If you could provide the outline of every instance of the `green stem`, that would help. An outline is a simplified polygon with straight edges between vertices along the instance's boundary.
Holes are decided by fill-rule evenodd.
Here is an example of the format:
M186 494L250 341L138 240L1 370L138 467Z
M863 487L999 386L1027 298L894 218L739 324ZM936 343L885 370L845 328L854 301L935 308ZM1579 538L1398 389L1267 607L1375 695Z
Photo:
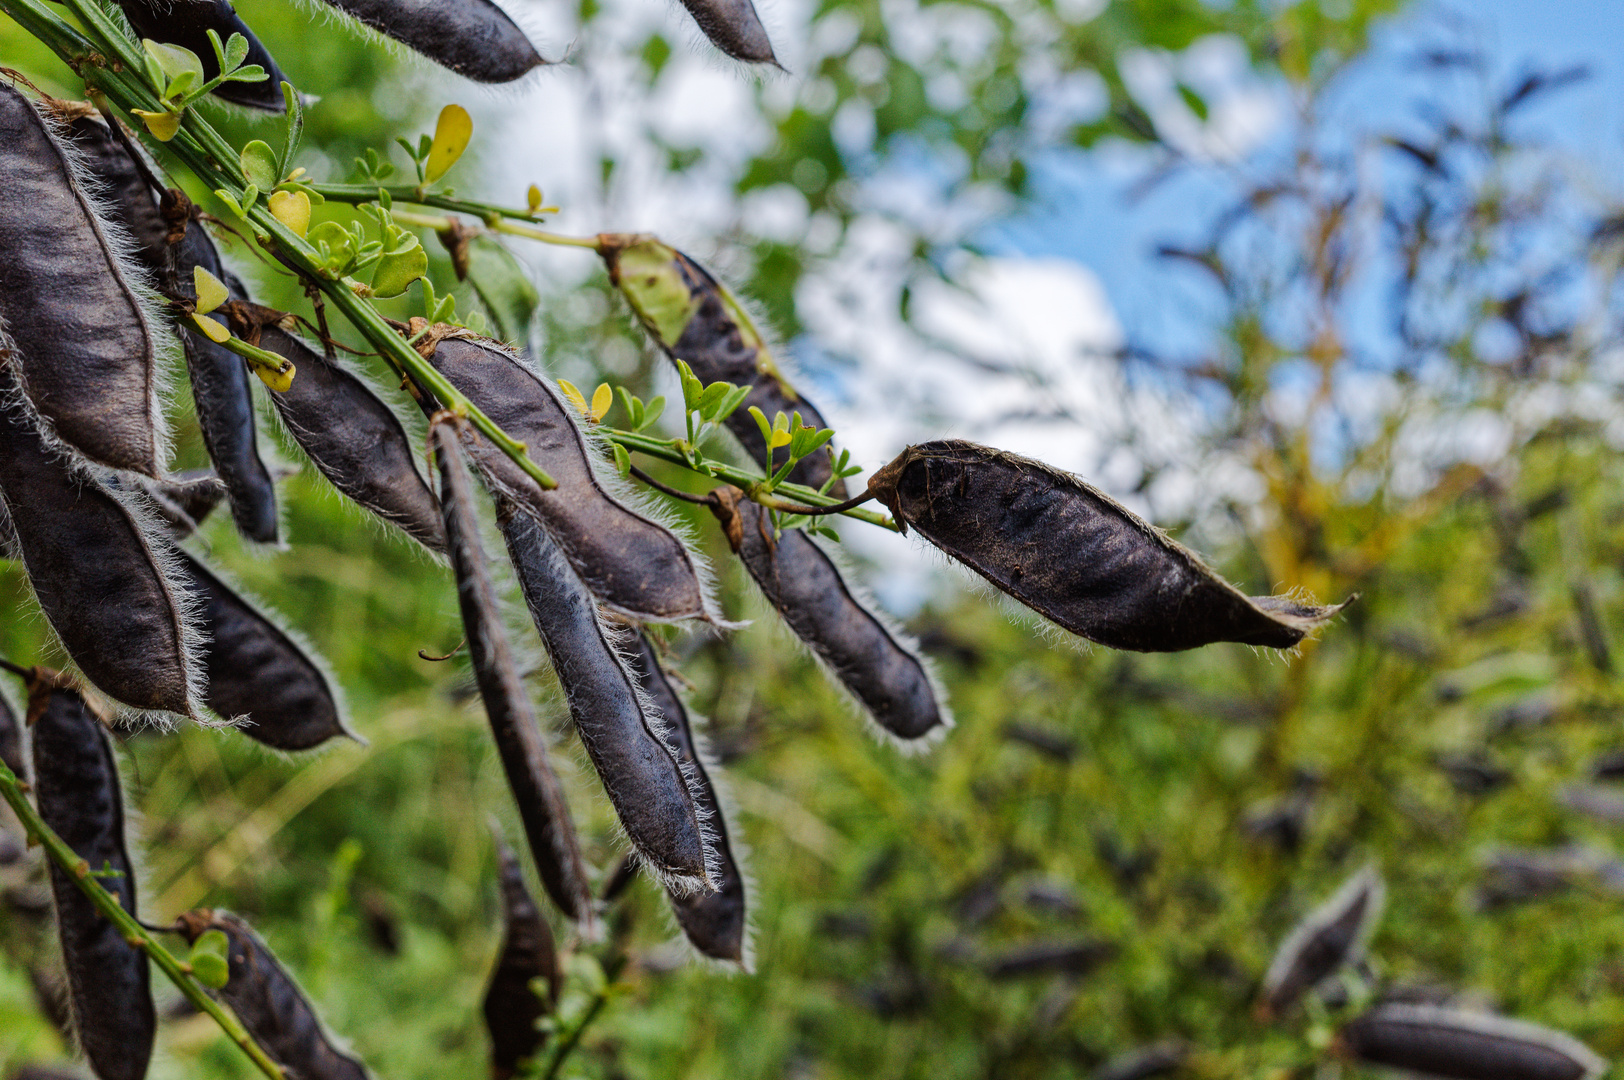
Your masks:
M404 202L472 215L490 224L499 219L510 219L520 221L535 221L538 215L553 208L543 208L536 211L520 210L426 191L421 187L401 185L329 184L310 184L311 188L326 198L345 203L355 204L377 200L379 191L387 193L391 200Z
M0 795L11 807L33 842L38 843L66 876L73 880L100 913L117 927L125 939L145 953L193 1005L210 1016L266 1077L272 1080L284 1080L284 1072L254 1041L237 1019L211 998L189 972L186 966L163 946L90 874L88 865L44 821L25 795L22 782L4 763L0 763Z
M610 988L607 984L597 990L592 1001L578 1024L569 1031L557 1044L545 1070L541 1075L543 1080L554 1080L564 1063L577 1046L586 1030L606 1005L610 995Z
M502 217L481 214L486 205L437 196L430 202L415 200L409 195L417 189L404 189L409 194L396 196L391 188L366 188L356 185L334 185L306 184L329 200L357 205L376 200L380 190L391 192L391 202L403 202L429 206L481 217L486 228L494 232L523 237L552 245L582 248L598 251L601 246L597 237L579 237L556 233L517 223ZM443 231L452 227L453 219L443 215L426 215L405 211L391 211L397 222ZM506 211L510 217L520 216L518 211Z

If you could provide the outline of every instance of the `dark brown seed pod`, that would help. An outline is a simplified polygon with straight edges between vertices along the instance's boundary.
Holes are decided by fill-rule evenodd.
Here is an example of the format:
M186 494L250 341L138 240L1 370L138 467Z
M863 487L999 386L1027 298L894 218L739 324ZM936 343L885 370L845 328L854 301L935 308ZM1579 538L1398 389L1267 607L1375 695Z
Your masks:
M492 341L459 335L440 340L430 360L438 370L506 433L525 444L529 457L557 482L558 488L544 492L513 460L482 438L469 441L469 452L488 485L542 524L591 593L612 608L641 621L673 621L708 618L704 583L694 558L676 533L611 496L595 472L586 440L559 391L514 354Z
M712 506L733 548L764 595L796 634L884 730L903 740L919 739L951 723L940 704L937 689L923 661L851 594L830 556L801 530L787 529L774 536L770 516L735 488L717 489Z
M707 957L750 968L745 879L729 844L728 827L713 784L697 746L687 710L669 682L647 637L638 633L631 663L650 701L669 724L669 740L684 771L691 771L693 795L701 816L709 821L717 856L711 878L716 890L710 893L670 893L673 913L693 947Z
M559 680L575 726L635 851L656 875L678 891L709 890L715 851L708 841L688 780L665 736L665 723L640 691L637 679L620 655L621 637L602 622L591 594L582 586L545 532L526 515L506 505L498 510L505 541L528 607Z
M1073 633L1111 648L1152 652L1185 650L1224 640L1282 649L1293 647L1342 608L1306 605L1285 597L1247 597L1213 573L1196 556L1099 491L1071 475L1026 458L961 440L943 440L910 447L871 477L869 488L905 529L912 528L950 556L977 572L998 588Z
M154 275L160 274L168 259L170 225L165 219L148 181L124 144L101 118L86 105L53 110L64 125L88 172L100 181L114 220L121 225L135 242L134 253L141 264Z
M187 617L188 598L168 571L169 550L149 540L126 505L51 449L15 402L0 408L0 497L9 511L11 537L42 610L74 662L101 691L133 708L195 716L201 668L195 657L195 632ZM15 382L0 368L0 402L15 396Z
M681 0L707 38L719 49L734 59L748 62L777 63L770 41L751 0Z
M78 162L27 98L8 85L0 84L0 174L5 177L6 195L0 207L0 347L9 348L26 396L52 434L97 463L158 477L163 453L156 338L142 300L120 260L120 241L114 239L78 180Z
M0 694L0 761L18 777L27 780L24 749L24 727L4 696Z
M1327 901L1308 914L1282 942L1266 974L1263 985L1262 1011L1277 1016L1297 1003L1309 991L1326 980L1345 965L1357 962L1380 914L1386 886L1374 867L1366 867L1348 880Z
M1384 1004L1371 1009L1342 1028L1339 1041L1351 1055L1371 1063L1454 1080L1589 1080L1604 1073L1608 1064L1572 1036L1543 1027L1498 1016L1429 1005Z
M220 931L227 937L228 982L212 995L229 1005L253 1040L291 1076L303 1080L367 1080L367 1072L359 1061L337 1048L325 1031L311 1003L261 938L239 917L225 911L204 909L181 914L176 926L191 943L209 931Z
M827 426L820 412L785 379L772 352L732 293L698 262L652 236L604 234L597 239L612 281L621 291L646 328L669 357L686 362L701 383L727 382L752 388L750 394L724 422L754 463L765 462L766 449L759 427L747 410L758 406L770 420L780 411L791 417L798 411L805 425L820 429ZM829 495L846 498L845 481L834 479L832 451L825 447L801 460L786 479L818 490L831 481ZM788 447L774 451L775 467L787 461Z
M274 60L227 0L118 0L119 6L138 35L161 43L181 46L194 52L203 63L205 78L210 80L219 74L219 65L206 31L213 29L224 44L234 32L242 35L250 45L243 64L257 64L266 70L267 79L252 83L229 81L213 90L213 95L235 104L258 110L281 113L285 106L280 84L286 79Z
M207 640L200 652L208 673L204 703L223 718L244 720L243 734L264 745L289 752L311 749L332 738L351 735L343 723L342 710L326 675L300 644L191 555L180 552L180 570L199 603L199 625Z
M210 469L187 471L165 480L143 482L142 487L157 513L168 527L174 539L181 540L195 533L213 511L226 497L226 488Z
M262 328L259 345L292 361L299 372L288 390L269 394L286 429L322 473L339 491L435 552L445 551L444 527L438 502L416 467L412 444L395 412L358 377L306 346L302 340L274 325Z
M502 943L483 1002L483 1014L492 1045L492 1080L506 1080L517 1075L525 1061L534 1057L546 1044L546 1034L537 1029L537 1022L556 1007L562 981L553 935L526 886L518 860L498 832L496 839L499 881L503 903L504 931ZM533 988L538 979L548 986L547 998L539 997Z
M553 769L531 703L519 677L489 575L458 434L448 420L434 423L429 437L439 461L444 522L472 666L512 794L519 809L536 868L551 898L567 916L581 924L586 937L595 935L591 890L569 808Z
M502 9L489 0L325 0L331 5L380 33L402 43L431 60L471 80L489 83L512 82L546 62L521 30Z
M75 853L128 914L138 913L133 868L125 847L124 813L117 766L107 731L79 692L57 673L36 669L28 690L35 789L41 818ZM70 876L53 862L50 871L64 966L68 976L75 1035L99 1080L142 1080L151 1057L156 1026L147 958L112 922L103 917Z

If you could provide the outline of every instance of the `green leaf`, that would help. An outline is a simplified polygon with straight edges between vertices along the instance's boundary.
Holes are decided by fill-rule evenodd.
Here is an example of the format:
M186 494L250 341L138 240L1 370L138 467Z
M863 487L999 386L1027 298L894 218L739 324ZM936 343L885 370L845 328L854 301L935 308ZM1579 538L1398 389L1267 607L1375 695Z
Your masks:
M703 385L684 361L677 359L684 400L685 408L691 412L697 410L703 391Z
M751 405L748 411L750 415L755 421L761 433L764 443L770 447L773 433L773 426L759 407Z
M718 382L705 387L700 394L697 409L703 419L708 421L714 418L717 409L722 402L735 388L732 383Z
M231 193L223 189L218 189L214 191L215 197L225 204L237 217L242 218L246 216L243 207Z
M269 77L267 72L262 66L255 64L241 66L229 75L225 77L225 81L231 82L254 83L266 81Z
M286 81L282 81L281 87L285 103L285 118L287 125L284 152L282 160L287 166L292 164L302 138L303 122L302 105L292 85ZM376 159L375 151L369 149L367 153ZM238 36L234 34L233 41Z
M639 430L644 412L644 404L637 396L632 394L623 386L616 387L616 393L620 400L622 407L633 430Z
M749 385L736 387L726 396L716 411L714 419L719 422L725 420L735 412L739 406L749 395L752 389Z
M412 283L426 276L428 271L428 256L420 243L414 239L411 244L385 254L379 261L373 275L372 286L375 295L384 298L402 295ZM445 321L436 317L435 321Z
M631 460L626 448L615 442L612 447L616 468L622 477L629 476L631 468Z
M279 165L274 150L262 140L252 140L241 150L239 157L240 165L248 181L261 190L268 191L275 187L279 179Z
M178 46L165 44L149 39L142 39L142 46L147 56L156 62L159 68L171 83L188 72L199 85L205 80L203 64L200 58L191 50Z
M225 45L225 56L221 71L229 72L239 68L248 54L250 47L247 38L241 33L233 32ZM211 39L218 41L218 35L210 29Z
M216 990L224 988L229 980L229 940L224 932L217 930L210 930L199 936L192 945L188 960L194 976L206 987Z
M506 341L527 345L540 297L527 269L501 244L482 234L469 244L468 280L494 324L496 335Z
M636 425L636 430L641 431L653 425L663 413L666 406L666 400L663 396L657 396L647 403L645 414Z

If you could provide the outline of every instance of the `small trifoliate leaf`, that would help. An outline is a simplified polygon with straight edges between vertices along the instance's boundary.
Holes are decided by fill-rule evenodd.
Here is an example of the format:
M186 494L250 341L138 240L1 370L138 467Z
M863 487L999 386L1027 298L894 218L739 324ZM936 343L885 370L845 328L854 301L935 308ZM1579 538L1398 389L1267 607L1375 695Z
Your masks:
M225 933L219 930L210 930L199 936L192 945L188 961L197 980L210 989L218 990L226 986L229 980L229 965L228 961L229 941Z

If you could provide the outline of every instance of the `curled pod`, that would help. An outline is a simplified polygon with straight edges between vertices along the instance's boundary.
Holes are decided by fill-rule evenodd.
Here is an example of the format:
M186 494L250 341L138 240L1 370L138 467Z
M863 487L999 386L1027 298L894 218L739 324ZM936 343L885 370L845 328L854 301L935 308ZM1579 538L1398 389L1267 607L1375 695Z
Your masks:
M611 277L646 328L669 357L686 362L701 383L725 382L751 387L751 393L724 422L754 463L765 462L766 448L761 432L748 410L755 405L771 420L780 410L790 417L799 412L805 425L820 429L827 426L820 412L785 379L769 348L735 296L698 262L652 236L603 234L597 240ZM832 451L824 447L802 459L786 479L818 490L830 482L829 495L846 498L845 482L834 477ZM787 461L788 447L774 451L775 467Z
M126 505L50 447L15 402L0 407L0 497L9 512L12 539L42 610L70 656L92 683L110 696L134 708L193 716L201 670L194 654L196 633L188 622L188 599L168 570L169 550L151 542ZM0 402L15 393L15 384L0 368Z
M17 777L26 781L27 773L24 761L24 729L13 709L3 695L0 695L0 761Z
M403 44L431 60L471 80L489 83L512 82L545 62L523 32L502 9L490 0L325 0L330 5L380 33Z
M121 261L122 238L114 239L79 182L79 162L27 98L8 85L0 85L0 174L7 195L0 202L0 347L10 348L25 396L53 435L100 464L158 477L163 444L156 337L131 273Z
M818 544L800 530L786 529L775 535L770 515L733 488L718 489L712 506L734 550L762 592L794 633L803 641L883 729L904 740L919 739L950 722L939 704L937 690L924 662L852 595L831 558Z
M1069 474L1033 460L961 440L942 440L910 447L871 477L868 488L889 508L904 532L910 528L1005 592L1071 632L1108 647L1148 652L1181 651L1224 640L1282 649L1291 648L1341 609L1303 604L1286 597L1248 597L1218 577L1193 554L1101 492Z
M322 474L343 494L435 552L445 551L444 527L438 502L416 467L412 445L397 415L360 378L306 346L299 338L273 325L261 329L259 345L292 361L299 372L288 390L269 394L285 428Z
M208 642L199 650L208 674L204 703L223 718L244 720L243 734L259 743L285 752L312 749L332 738L350 735L342 720L342 710L323 671L296 641L191 555L180 552L180 570L199 603L199 624Z
M747 934L745 881L729 844L728 829L714 786L697 747L686 708L667 679L649 639L638 633L631 663L649 700L669 724L668 737L681 765L692 777L691 789L701 817L708 820L717 855L711 877L714 893L670 893L673 911L689 942L704 956L749 967Z
M715 854L684 770L666 738L666 724L651 705L620 653L621 638L601 621L591 594L582 586L545 532L526 515L505 505L498 510L504 538L528 608L557 675L575 726L637 855L664 882L678 891L710 890Z
M487 568L458 435L447 421L433 424L430 437L439 461L445 527L471 663L509 785L519 811L539 876L552 899L566 915L580 923L586 936L594 936L591 890L568 805L552 766L531 704L520 679Z
M191 944L209 931L220 931L227 939L227 983L211 994L229 1006L250 1036L288 1074L304 1080L367 1080L367 1072L359 1061L338 1049L325 1031L311 1003L261 938L239 917L225 911L203 909L182 914L176 925Z
M518 1074L524 1062L534 1057L545 1045L546 1034L537 1029L538 1020L555 1009L562 982L553 934L525 884L517 858L498 833L496 840L499 882L502 897L504 931L501 947L483 1002L483 1014L492 1045L492 1080L508 1080ZM544 1000L532 988L539 979L549 989Z
M208 469L186 471L164 480L142 482L142 487L153 506L176 540L184 539L197 531L212 512L226 497L226 486Z
M1274 957L1264 979L1261 1005L1266 1013L1277 1016L1298 1002L1302 996L1346 965L1357 962L1381 912L1385 891L1383 880L1372 865L1353 875L1326 901L1308 914L1285 938Z
M132 917L138 914L133 869L125 844L124 811L116 761L104 726L78 691L57 674L37 668L28 688L35 787L40 817L98 876L97 880ZM64 967L67 972L75 1035L99 1080L142 1080L152 1053L156 1025L147 956L128 942L116 925L101 915L71 876L53 862L50 873Z
M1340 1033L1340 1042L1353 1056L1370 1063L1453 1080L1590 1080L1604 1073L1608 1064L1582 1043L1562 1032L1498 1016L1429 1005L1390 1003L1376 1006L1347 1024Z
M557 482L557 488L545 492L507 455L482 438L469 441L470 454L488 485L542 524L592 594L613 608L641 621L675 621L709 617L699 568L681 539L665 526L623 504L605 490L595 473L586 440L557 388L513 354L492 341L459 335L440 339L430 359L437 370L507 434L525 444L529 458Z
M243 65L257 64L267 72L267 78L259 82L225 82L212 91L213 95L231 103L262 111L281 113L286 107L280 84L288 81L266 48L257 38L227 0L117 0L118 5L138 35L162 43L184 47L196 54L203 64L205 80L219 75L219 64L206 31L213 29L224 44L234 32L243 35L249 46Z
M768 35L751 0L681 0L707 38L719 49L734 59L748 62L777 63Z

